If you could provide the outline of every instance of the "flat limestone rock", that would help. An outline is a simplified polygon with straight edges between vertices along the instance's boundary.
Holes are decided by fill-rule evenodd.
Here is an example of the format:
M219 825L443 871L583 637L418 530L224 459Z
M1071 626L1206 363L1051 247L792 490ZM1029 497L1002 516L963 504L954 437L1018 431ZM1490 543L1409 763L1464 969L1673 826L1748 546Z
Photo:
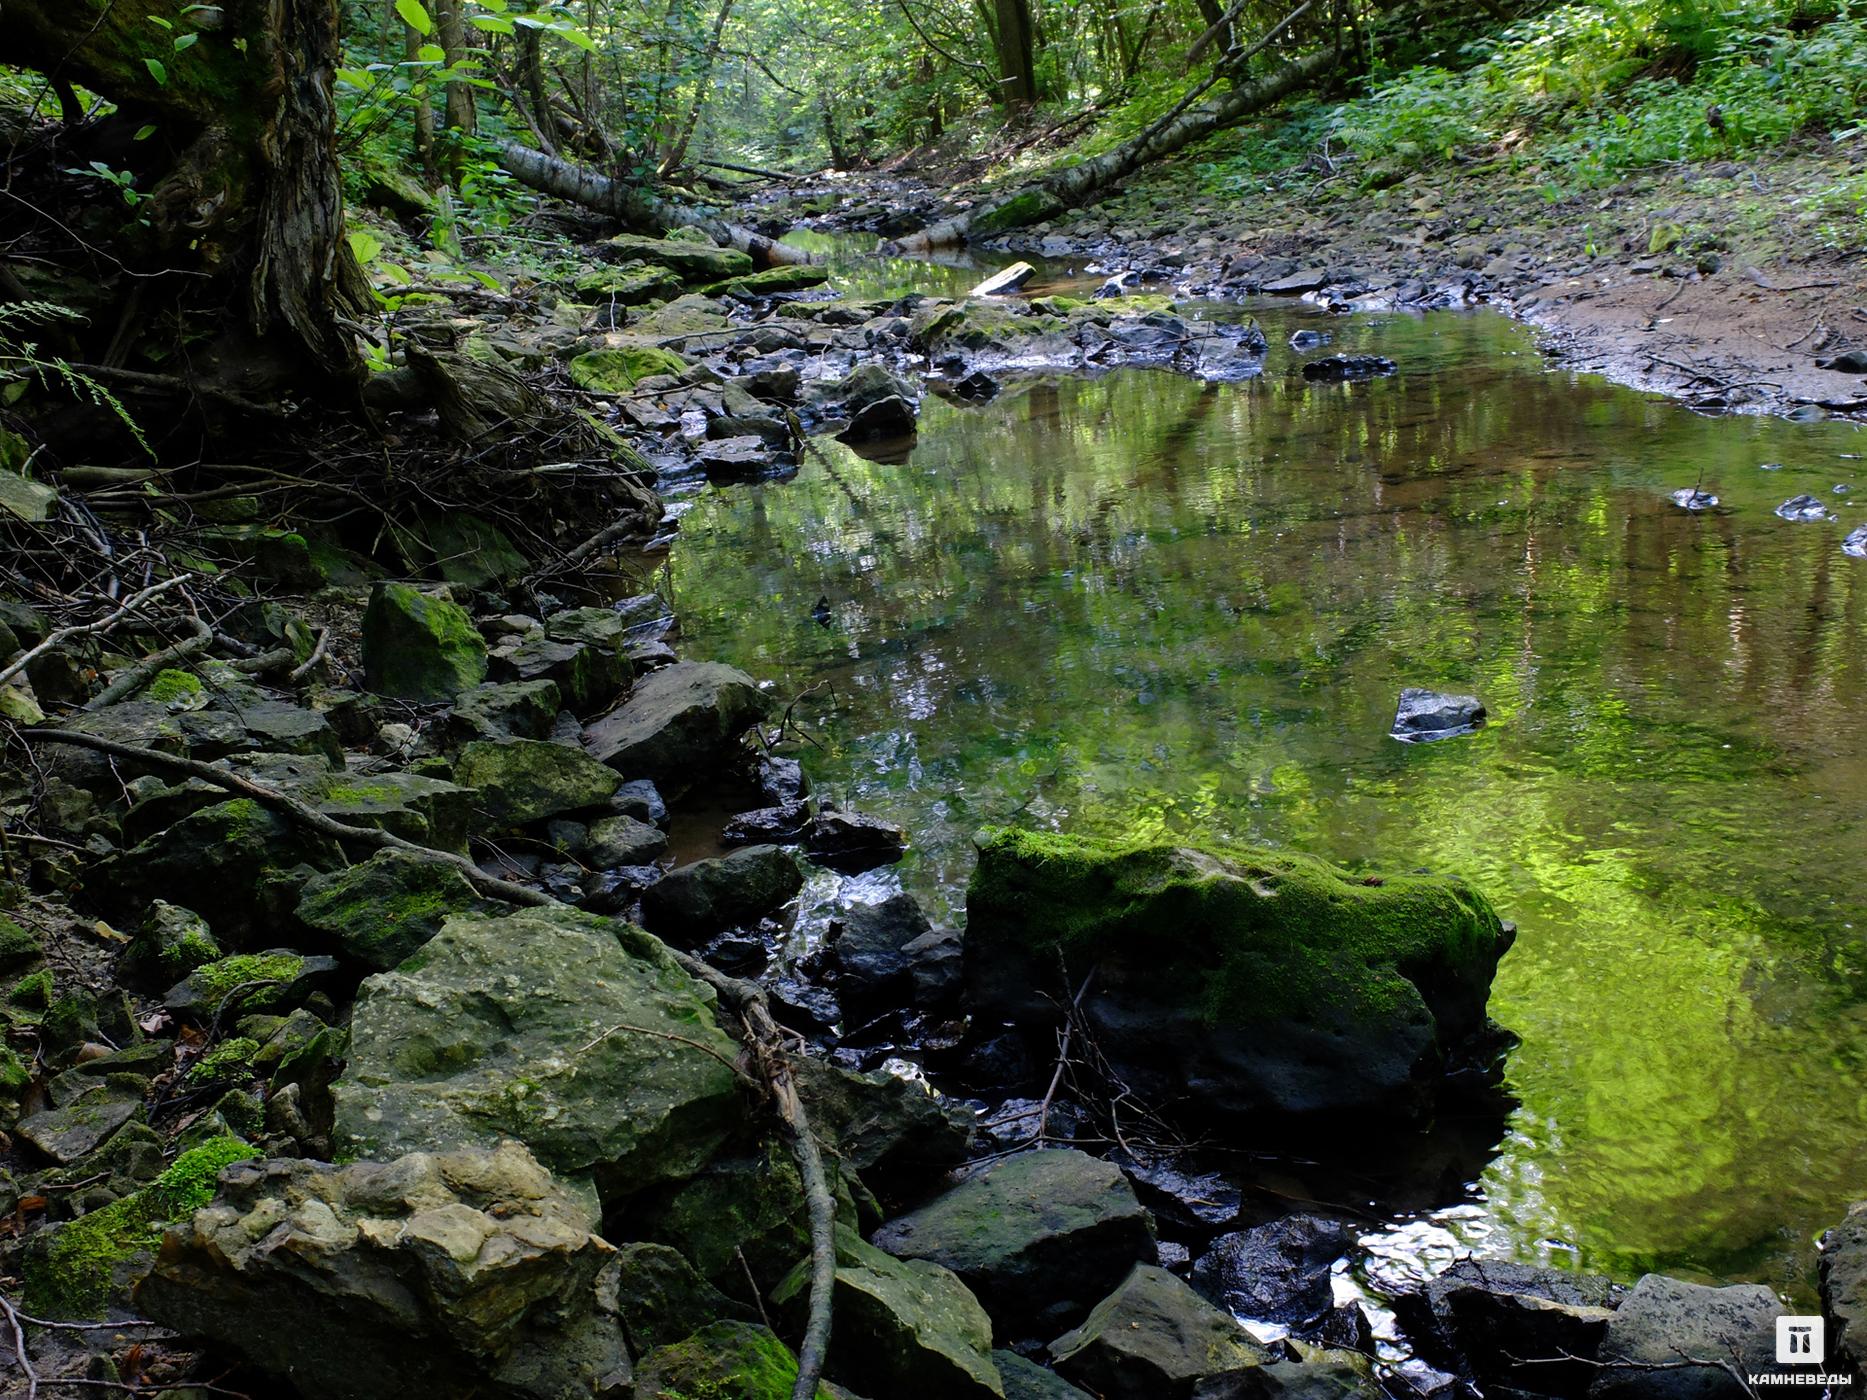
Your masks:
M743 671L718 663L681 662L653 672L638 682L625 705L587 727L583 742L593 757L630 777L687 778L697 771L719 766L737 736L770 713L772 702Z

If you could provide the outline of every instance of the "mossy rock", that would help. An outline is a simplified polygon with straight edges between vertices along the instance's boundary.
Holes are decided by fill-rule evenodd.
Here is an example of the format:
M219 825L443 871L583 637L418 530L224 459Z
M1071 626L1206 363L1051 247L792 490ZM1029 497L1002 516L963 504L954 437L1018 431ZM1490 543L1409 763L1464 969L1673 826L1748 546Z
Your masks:
M206 701L205 688L198 677L190 673L170 668L159 671L145 687L145 698L175 708L190 708Z
M13 919L0 914L0 974L11 974L38 962L43 955L39 940Z
M692 1265L677 1249L651 1242L635 1242L619 1246L618 1306L632 1350L639 1355L680 1340L717 1320L751 1322L753 1310L734 1301L701 1278Z
M501 527L472 512L451 511L424 519L423 526L428 546L435 556L434 569L446 583L470 589L484 588L521 577L530 564Z
M165 986L172 985L196 969L225 955L213 935L205 919L191 910L158 899L153 902L121 963L120 972L129 981Z
M752 273L753 259L746 253L682 239L659 239L622 233L611 238L604 245L618 261L640 261L666 268L689 283L706 283Z
M285 948L256 953L237 954L200 967L165 995L164 1004L173 1012L211 1017L261 1010L285 1010L299 1004L338 969L334 959L322 956L307 956Z
M460 872L453 867L396 850L382 850L361 864L318 877L306 885L296 911L299 920L341 950L344 956L375 972L393 969L435 936L448 916L487 907Z
M258 1041L249 1037L234 1037L212 1048L189 1068L185 1077L189 1088L196 1089L212 1085L225 1085L252 1078L255 1072L254 1060L262 1047Z
M231 1163L260 1155L255 1148L237 1138L221 1137L186 1152L148 1186L101 1209L35 1237L27 1252L24 1270L24 1303L33 1314L58 1319L93 1319L103 1317L112 1303L124 1300L132 1283L147 1269L166 1225L189 1215L211 1202L220 1170Z
M362 656L370 688L378 693L420 702L445 702L485 680L487 671L486 647L466 612L450 600L425 594L406 583L378 583L372 591L363 621Z
M802 291L828 283L830 274L826 266L801 264L777 266L719 282L704 288L707 294L750 298Z
M463 785L476 791L478 806L499 826L522 825L605 803L621 784L621 776L578 749L544 740L476 740L462 747L455 764L455 774Z
M577 276L573 283L574 291L583 299L633 306L678 295L682 284L680 277L666 268L640 263L620 266L605 266L589 270Z
M1433 876L1363 877L1307 856L1242 848L1222 853L998 828L981 834L979 860L968 891L967 964L976 1010L1045 1019L1061 966L1099 969L1095 996L1085 1005L1102 1049L1142 1097L1183 1097L1195 1085L1201 1115L1370 1113L1400 1118L1425 1111L1448 1059L1488 1031L1485 1006L1498 961L1515 936L1478 892L1458 880Z
M799 1369L796 1357L770 1329L746 1322L717 1321L677 1343L659 1347L643 1361L636 1377L635 1400L791 1400ZM820 1400L833 1400L832 1392L821 1385L816 1392Z
M659 375L681 375L689 366L683 358L671 351L649 346L628 346L590 351L576 357L569 362L568 372L574 384L589 392L617 395L629 393L641 379Z

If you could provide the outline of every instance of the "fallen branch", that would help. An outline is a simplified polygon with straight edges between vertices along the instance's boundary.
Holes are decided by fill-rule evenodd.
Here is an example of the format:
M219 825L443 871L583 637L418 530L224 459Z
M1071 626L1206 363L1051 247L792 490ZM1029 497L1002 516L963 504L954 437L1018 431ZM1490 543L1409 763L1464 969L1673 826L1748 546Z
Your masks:
M75 638L100 634L108 631L133 614L138 607L164 592L192 578L193 574L183 573L144 589L126 600L114 611L99 621L55 630L41 643L25 652L13 662L0 671L1 686L22 672L39 657L55 650L64 643Z
M214 642L214 630L197 617L189 619L192 635L173 645L155 653L127 669L82 707L88 711L95 711L134 694L163 670L205 649Z

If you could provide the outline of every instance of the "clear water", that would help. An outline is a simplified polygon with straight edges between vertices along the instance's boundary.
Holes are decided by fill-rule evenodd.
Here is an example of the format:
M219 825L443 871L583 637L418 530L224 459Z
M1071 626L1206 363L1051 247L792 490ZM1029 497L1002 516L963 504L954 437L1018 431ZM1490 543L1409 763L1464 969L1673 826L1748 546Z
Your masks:
M1867 563L1841 553L1842 533L1867 519L1867 435L1845 424L1702 416L1593 380L1548 371L1525 332L1490 314L1321 320L1292 308L1266 314L1274 348L1262 380L1216 387L1146 371L1015 386L983 408L927 401L915 451L904 465L809 463L794 481L703 492L685 518L671 567L689 655L729 660L810 698L798 707L821 746L803 755L819 789L906 825L916 838L903 880L938 909L961 908L973 830L1008 818L1078 831L1263 841L1374 869L1429 868L1466 874L1522 929L1494 987L1493 1015L1522 1038L1508 1069L1520 1105L1487 1168L1427 1217L1395 1222L1399 1254L1468 1248L1633 1276L1650 1269L1808 1291L1815 1235L1867 1189ZM1385 736L1398 690L1410 684L1477 692L1493 718L1476 736L1406 747ZM1305 384L1282 340L1294 326L1327 324L1339 350L1379 351L1401 363L1398 377L1352 387ZM1804 490L1833 503L1835 522L1791 525L1772 508ZM1669 495L1696 484L1722 498L1717 510L1688 514Z

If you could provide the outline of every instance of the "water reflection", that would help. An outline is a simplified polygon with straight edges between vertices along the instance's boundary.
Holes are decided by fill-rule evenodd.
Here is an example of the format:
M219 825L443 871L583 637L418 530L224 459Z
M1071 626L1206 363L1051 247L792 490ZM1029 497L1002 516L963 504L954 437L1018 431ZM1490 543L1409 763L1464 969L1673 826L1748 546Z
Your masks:
M1467 1207L1430 1223L1469 1247L1632 1275L1649 1268L1807 1288L1815 1233L1867 1187L1867 957L1861 855L1867 848L1867 565L1840 552L1842 534L1866 520L1858 433L1848 427L1702 417L1598 383L1546 372L1524 336L1497 317L1333 321L1337 351L1385 353L1403 366L1399 377L1353 386L1307 385L1280 347L1258 382L1209 387L1150 371L1015 387L981 409L928 401L917 447L904 465L809 463L794 482L704 494L685 519L673 571L690 655L732 660L797 692L827 680L822 699L802 706L825 750L805 756L819 788L909 826L919 840L904 877L934 907L960 904L974 828L1004 818L1136 835L1229 835L1380 867L1458 870L1477 882L1523 929L1501 972L1492 1011L1523 1039L1509 1073L1522 1107ZM1403 685L1473 691L1490 707L1488 728L1455 742L1403 747L1385 735ZM1832 504L1835 522L1789 523L1773 507L1804 490ZM1681 511L1669 493L1699 484L1722 499L1715 511ZM1274 348L1302 312L1269 313Z

